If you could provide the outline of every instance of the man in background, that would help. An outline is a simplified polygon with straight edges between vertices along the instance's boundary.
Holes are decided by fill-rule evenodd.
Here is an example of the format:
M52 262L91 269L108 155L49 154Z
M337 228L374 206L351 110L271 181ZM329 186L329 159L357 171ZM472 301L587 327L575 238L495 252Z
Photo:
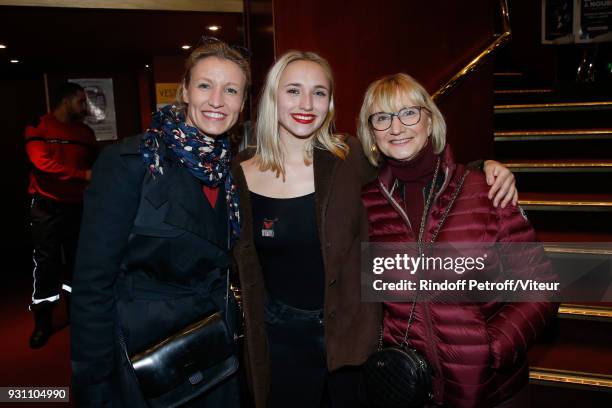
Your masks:
M91 177L91 168L95 159L97 150L94 131L82 122L87 114L87 101L84 89L78 84L67 82L60 84L53 100L51 112L42 117L36 127L27 127L25 131L26 152L33 167L31 171L28 192L32 196L30 216L33 249L33 291L30 309L34 313L35 327L30 339L30 348L39 348L45 345L53 332L52 319L52 309L59 302L61 289L69 294L71 290L70 284L81 218L83 192ZM68 296L64 299L68 305Z

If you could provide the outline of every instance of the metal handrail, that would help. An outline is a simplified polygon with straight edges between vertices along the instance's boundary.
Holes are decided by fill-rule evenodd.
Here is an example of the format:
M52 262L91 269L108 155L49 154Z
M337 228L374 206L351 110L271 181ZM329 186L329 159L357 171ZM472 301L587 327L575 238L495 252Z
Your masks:
M509 11L507 3L507 0L499 0L502 17L503 33L495 35L497 38L456 74L433 94L432 98L436 101L445 96L454 89L472 73L481 67L497 50L505 45L511 38L511 30L509 18Z

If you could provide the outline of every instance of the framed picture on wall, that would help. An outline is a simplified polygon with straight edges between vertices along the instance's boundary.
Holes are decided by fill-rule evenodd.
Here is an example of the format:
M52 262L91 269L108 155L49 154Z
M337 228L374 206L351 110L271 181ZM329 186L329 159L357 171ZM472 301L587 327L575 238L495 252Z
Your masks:
M597 42L612 41L612 0L580 0L580 15L579 28L576 37L576 42L584 43L585 42Z
M542 44L565 44L574 42L574 25L575 21L574 4L574 0L542 0Z
M85 122L95 131L96 140L100 141L117 140L117 134L116 116L112 78L78 78L76 79L68 79L68 81L81 85L85 90L87 96L88 112Z
M542 36L541 40L543 44L591 43L612 41L612 0L542 0Z

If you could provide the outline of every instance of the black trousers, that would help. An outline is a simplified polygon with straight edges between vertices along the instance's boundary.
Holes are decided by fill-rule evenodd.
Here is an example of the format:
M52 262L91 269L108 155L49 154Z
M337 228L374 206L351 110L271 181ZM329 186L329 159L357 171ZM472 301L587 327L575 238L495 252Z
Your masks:
M82 210L82 204L62 203L35 194L32 200L30 211L30 216L33 252L33 285L32 304L31 308L35 308L45 302L58 302L61 288L70 291L72 274L80 225Z
M327 369L323 315L322 310L306 310L298 309L274 299L269 298L265 308L265 314L269 343L271 384L267 408L360 408L359 393L360 374L359 367L344 367L329 374Z

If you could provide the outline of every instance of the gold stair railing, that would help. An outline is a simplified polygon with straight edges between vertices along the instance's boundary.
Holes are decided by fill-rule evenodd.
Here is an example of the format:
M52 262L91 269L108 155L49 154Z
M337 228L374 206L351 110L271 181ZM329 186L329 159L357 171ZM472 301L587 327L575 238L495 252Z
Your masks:
M564 384L595 387L603 389L612 389L612 375L585 373L566 370L560 370L537 367L531 367L530 370L529 377L532 382L550 382L560 384Z
M507 3L507 0L499 0L502 17L502 22L503 32L500 34L495 34L496 39L465 66L433 94L432 98L437 101L445 96L462 82L472 73L481 67L495 52L506 44L511 39L511 30L509 18L509 11Z

